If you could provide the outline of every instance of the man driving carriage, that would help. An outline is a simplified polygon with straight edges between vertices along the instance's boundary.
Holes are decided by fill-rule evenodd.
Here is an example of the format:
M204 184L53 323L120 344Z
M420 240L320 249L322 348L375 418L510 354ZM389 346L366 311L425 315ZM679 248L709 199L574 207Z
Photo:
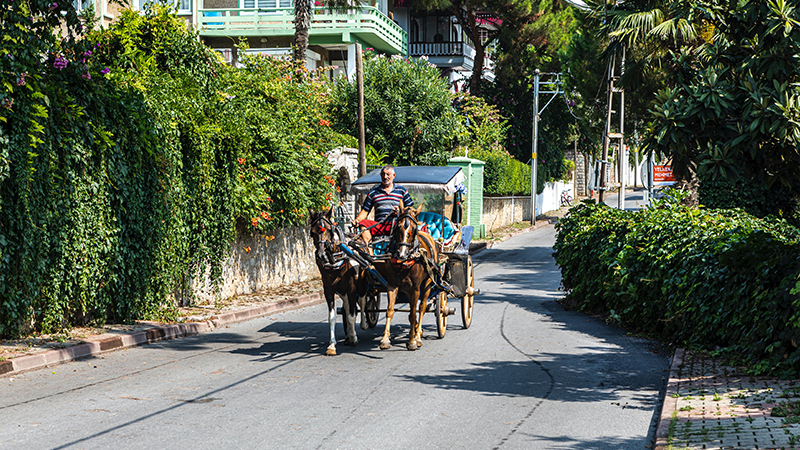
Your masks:
M385 236L390 235L393 222L389 217L398 213L401 203L404 208L413 206L414 202L407 190L402 186L394 184L395 172L393 165L385 165L381 170L381 183L373 187L367 195L362 207L353 223L354 227L360 225L366 228L361 235L367 244L371 241L372 236ZM374 208L375 212L375 220L366 219L368 215Z

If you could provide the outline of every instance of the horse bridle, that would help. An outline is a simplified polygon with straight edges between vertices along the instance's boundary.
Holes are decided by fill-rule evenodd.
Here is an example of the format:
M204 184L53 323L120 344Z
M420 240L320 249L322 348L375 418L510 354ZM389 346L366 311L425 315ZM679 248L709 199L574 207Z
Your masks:
M390 244L393 249L392 255L396 261L401 262L401 263L416 258L416 254L420 244L418 238L414 238L412 242L397 242L393 237L391 244ZM408 220L412 222L414 230L418 230L419 222L408 213L404 213L400 215L395 223L395 228L401 226L401 221ZM399 251L401 247L409 247L408 253L409 257L404 260L400 260L398 257Z
M321 263L324 268L329 269L339 269L346 259L344 252L340 250L335 241L344 242L345 240L342 230L328 218L322 215L311 223L311 227L317 226L322 237L326 230L326 226L331 230L332 240L325 240L321 239L316 250L315 258Z

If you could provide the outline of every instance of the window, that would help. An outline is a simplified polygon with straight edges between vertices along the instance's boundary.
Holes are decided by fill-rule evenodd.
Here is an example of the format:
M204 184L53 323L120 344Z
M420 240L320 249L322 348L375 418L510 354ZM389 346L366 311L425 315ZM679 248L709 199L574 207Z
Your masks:
M213 51L220 54L223 58L226 63L231 64L232 62L232 49L228 48L212 48Z
M89 7L92 4L93 0L73 0L73 7L75 8L76 12L80 12L85 9Z
M178 8L178 14L181 15L192 14L192 5L191 0L174 0L174 2ZM148 3L156 3L160 0L134 0L138 10L143 10L145 5ZM80 1L82 0L75 0Z
M293 0L241 0L241 8L275 9L273 8L292 8L294 4Z

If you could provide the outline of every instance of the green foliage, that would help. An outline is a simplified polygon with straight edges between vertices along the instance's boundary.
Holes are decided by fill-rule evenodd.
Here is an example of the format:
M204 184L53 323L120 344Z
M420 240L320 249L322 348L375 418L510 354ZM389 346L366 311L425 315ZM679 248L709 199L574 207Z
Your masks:
M437 69L423 60L404 59L398 56L388 57L367 50L364 55L364 88L366 142L380 152L386 151L394 165L444 165L452 153L456 137L463 127L451 105L449 88ZM331 114L334 118L334 128L341 133L356 136L357 98L356 86L342 78L336 82L332 93Z
M0 59L4 87L0 122L0 335L11 336L34 329L50 332L91 321L153 319L168 319L174 314L175 299L183 301L189 278L211 269L212 278L219 276L221 259L227 257L239 222L270 241L272 229L303 223L308 208L318 209L332 202L332 179L325 152L347 140L332 131L325 116L327 89L322 77L286 62L263 58L245 59L243 70L226 66L168 7L148 6L144 14L128 10L111 27L80 38L54 39L62 16L73 34L82 30L71 6L59 7L47 2L12 2L2 13L4 37L15 45L4 46Z
M0 114L0 139L2 146L0 177L0 335L15 335L32 327L54 331L70 324L111 318L161 318L171 313L164 303L174 283L168 283L169 271L178 261L171 255L167 240L170 193L164 188L164 154L158 152L158 129L139 93L109 81L96 57L98 46L87 39L75 39L84 28L71 6L47 2L9 2L1 9L4 43L0 60L4 98ZM62 18L66 18L66 39L56 39Z
M478 159L485 162L484 171L484 194L489 195L530 195L531 189L531 167L515 159L504 150L491 150L479 149L469 154L471 158Z
M508 129L508 124L500 115L497 108L489 104L482 98L472 96L466 93L455 93L454 106L461 116L463 122L466 126L465 132L459 139L460 148L466 149L468 156L485 162L484 171L484 194L491 195L530 194L531 171L529 166L514 159L503 147Z
M800 226L800 204L797 196L792 193L789 188L780 185L769 188L752 179L744 178L730 179L704 180L699 187L699 202L707 208L728 208L732 206L736 206L757 217L766 217L776 212L787 211L781 217L795 226ZM793 203L787 208L785 204L787 197Z
M506 138L506 134L509 127L507 122L500 114L496 107L488 104L483 98L474 96L464 92L454 93L453 106L461 117L461 121L465 126L464 132L459 138L459 145L471 152L478 151L501 151Z
M575 162L571 160L563 160L564 168L564 173L561 179L561 181L567 182L571 181L571 178L575 170Z
M800 186L800 157L797 150L800 145L800 77L793 60L800 49L800 12L790 2L768 2L746 1L734 9L726 10L712 7L714 3L696 5L690 10L714 26L714 39L694 51L685 48L671 53L675 86L660 91L652 111L653 122L648 131L646 143L649 148L672 157L674 170L679 175L690 177L696 172L701 182L724 180L735 182L741 178L754 179L771 191L768 196L779 196L786 193L771 214L791 215ZM779 190L779 184L791 189Z
M575 208L557 225L558 233L554 256L562 272L563 284L569 298L585 310L614 311L624 325L653 334L678 345L719 348L740 362L758 363L761 370L796 377L800 371L800 231L782 221L757 219L739 210L709 210L683 207L677 197L640 212L622 211L587 201Z

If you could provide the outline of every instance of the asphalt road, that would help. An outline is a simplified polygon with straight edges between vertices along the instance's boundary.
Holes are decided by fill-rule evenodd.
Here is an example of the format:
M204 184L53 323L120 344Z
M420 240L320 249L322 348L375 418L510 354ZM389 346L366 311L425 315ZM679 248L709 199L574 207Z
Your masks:
M560 276L551 256L555 233L552 226L517 236L475 256L476 285L484 291L476 300L472 328L462 330L459 313L451 317L446 338L437 339L433 314L426 315L423 347L414 353L404 349L409 323L404 313L395 315L394 348L384 351L378 349L383 319L375 330L359 331L360 344L353 348L342 345L343 331L339 324L339 357L324 357L328 330L324 305L278 314L202 335L144 346L0 380L0 447L4 449L77 448L165 448L176 449L265 448L328 449L341 448L419 449L456 448L479 449L644 449L653 444L669 362L669 353L654 342L632 336L595 318L565 310L558 304Z

